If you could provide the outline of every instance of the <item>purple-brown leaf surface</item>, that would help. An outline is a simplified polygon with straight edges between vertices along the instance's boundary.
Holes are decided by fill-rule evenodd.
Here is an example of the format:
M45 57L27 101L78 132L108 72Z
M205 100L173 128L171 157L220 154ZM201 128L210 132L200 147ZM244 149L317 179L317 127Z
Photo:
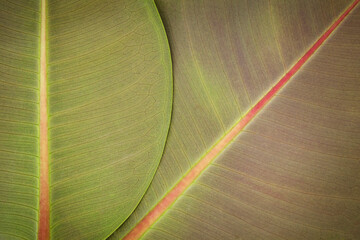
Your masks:
M141 203L129 219L112 237L124 236L130 231L127 239L141 237L147 239L360 239L360 138L359 98L360 84L360 11L358 6L354 9L306 63L237 136L232 143L220 150L220 154L206 167L195 181L189 184L173 204L163 205L167 197L172 194L193 169L229 135L229 130L247 114L320 37L354 2L346 1L156 1L167 32L172 53L174 76L174 101L172 121L164 155L154 179ZM162 214L149 222L155 212L159 210ZM141 235L131 234L138 231Z

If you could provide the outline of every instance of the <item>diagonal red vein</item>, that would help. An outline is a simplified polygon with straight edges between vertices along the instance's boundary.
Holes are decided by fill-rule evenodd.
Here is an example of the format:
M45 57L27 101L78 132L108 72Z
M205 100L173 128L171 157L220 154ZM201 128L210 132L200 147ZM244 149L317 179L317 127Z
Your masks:
M137 239L141 237L158 219L194 181L209 164L214 160L216 156L224 150L227 146L241 131L272 98L310 58L329 36L339 25L351 11L360 1L360 0L356 0L345 11L330 27L315 43L299 60L278 82L243 118L214 146L211 149L175 186L167 194L124 238L124 240Z

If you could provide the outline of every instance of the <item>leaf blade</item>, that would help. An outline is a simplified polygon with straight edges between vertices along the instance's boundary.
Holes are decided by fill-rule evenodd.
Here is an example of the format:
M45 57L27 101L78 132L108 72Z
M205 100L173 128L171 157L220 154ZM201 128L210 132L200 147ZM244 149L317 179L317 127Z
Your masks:
M81 239L90 236L104 238L125 220L139 202L154 174L164 147L170 120L172 100L172 85L171 62L166 36L155 7L151 1L69 1L21 1L1 1L0 26L1 30L0 65L0 104L1 120L0 157L1 175L0 193L1 237L26 239L49 238L43 234L49 227L44 225L38 237L39 212L46 213L44 209L39 210L39 170L46 170L46 165L39 168L39 145L41 151L47 149L46 144L39 144L39 126L48 118L49 126L42 131L49 134L50 170L44 174L41 183L46 183L50 174L50 232L52 238ZM39 80L40 62L40 48L46 49L48 82L40 84L43 91L47 86L48 107L42 107L45 113L39 123L39 99L46 103L45 95L39 93ZM41 3L46 4L46 35L48 42L40 42L40 27L45 27L44 21L40 22ZM96 220L104 216L104 222Z
M0 22L0 110L0 215L0 236L7 239L11 238L24 239L35 239L37 234L37 228L39 192L39 139L38 118L39 108L38 104L39 98L38 90L39 65L38 61L40 18L39 12L40 7L37 1L31 1L23 2L21 6L0 1L0 7L1 11Z
M152 178L162 154L170 120L172 91L171 62L165 34L155 8L151 1L102 2L98 1L88 5L84 2L49 1L49 60L48 64L49 124L50 180L51 237L55 239L73 239L102 238L106 237L129 216L140 200Z
M178 138L180 130L182 132L187 131L186 128L186 124L191 125L187 123L182 125L182 126L178 125L175 127L173 127L177 124L181 124L180 121L184 122L184 117L180 117L180 113L176 113L177 106L178 106L184 103L182 102L186 102L190 105L194 105L198 103L196 102L201 100L197 99L191 99L187 101L183 99L179 99L184 92L182 84L183 85L185 85L184 80L185 82L184 77L181 77L181 74L186 75L186 77L190 76L183 73L185 72L180 72L186 70L190 67L188 67L189 63L182 63L181 60L185 58L184 57L182 52L180 53L178 52L178 54L173 53L174 63L175 63L174 67L175 79L174 77L175 85L175 93L174 112L174 116L173 121L171 128L167 148L166 148L163 160L161 160L165 162L160 165L158 172L155 177L152 185L150 186L150 189L143 200L144 202L145 203L141 203L136 211L137 211L137 216L129 219L122 227L118 232L114 234L114 238L124 236L125 233L135 225L137 221L143 217L149 210L150 209L161 199L172 186L172 184L175 184L172 179L181 179L183 174L184 175L186 174L186 170L184 171L183 169L190 169L192 167L190 166L183 167L186 165L184 164L186 161L179 160L180 162L181 163L176 163L178 162L173 160L177 158L177 156L183 156L183 157L179 159L185 159L189 156L189 152L194 151L199 153L199 150L194 149L197 143L193 143L194 146L192 146L187 143L182 143L181 145L181 141L193 141L188 138L193 137L191 134L186 134L186 136L184 137L185 134L182 134L182 137ZM172 5L166 5L166 3L162 3L164 4L164 9L168 8L166 9L168 10L163 10L165 26L168 24L168 29L169 38L172 49L175 49L175 51L180 51L185 51L186 47L182 46L181 43L176 43L177 39L173 36L178 36L176 37L183 40L180 41L184 42L182 34L183 31L179 31L179 29L178 25L181 25L181 21L184 21L184 17L185 19L186 17L181 16L185 14L180 13L182 11L186 12L186 11L191 12L191 16L193 20L197 24L201 25L204 17L203 16L202 12L196 10L197 8L193 6L188 8L192 10L187 10L185 6L178 7L180 6L174 7L172 3ZM314 9L312 13L307 16L309 16L313 17L311 18L316 18L324 20L325 19L330 19L335 16L336 16L333 11L332 13L333 15L324 16L320 16L314 15L314 12L316 12L316 7L310 5L313 4L322 4L319 2L315 3L311 3L308 5L305 4L305 6L301 4L299 5L301 6L297 6L296 3L293 2L286 6L288 7L292 4L296 6L296 8L293 7L289 9L298 9L300 10L305 8L306 9ZM221 7L215 7L212 5L216 5L212 2L209 4L205 5L201 5L203 3L198 3L202 6L198 8L201 9L206 9L202 11L209 11L213 10L214 12L218 9L219 9L228 15L232 14L230 13L229 13L231 9L239 9L239 5L238 8L235 7L237 6L230 6L231 4L230 2L228 8L225 9L228 11L225 11L223 6L220 3ZM200 47L195 48L199 52L198 55L200 59L203 55L203 58L204 64L210 64L205 60L207 56L204 49L211 49L215 48L205 47L201 48L201 45L204 45L204 40L207 45L206 40L211 37L207 37L206 39L202 38L204 39L197 41L198 46ZM195 32L194 34L199 40L202 32L204 32L205 36L207 34L207 30L205 31L200 30L203 29L208 29L204 27L200 28L200 26L197 31L201 33L197 33ZM277 11L279 15L274 15L279 18L283 16L288 16L290 15L286 12L282 11ZM210 132L214 130L210 128L207 128L209 127L204 125L208 124L204 121L199 121L203 126L200 127L207 129ZM195 130L192 131L193 135L197 135L198 138L200 134L200 136L199 141L201 145L201 136L202 134ZM218 79L221 79L217 81L224 83L225 86L227 83L226 76ZM317 29L315 32L324 27L324 23L319 23L319 24L316 29ZM193 110L193 112L189 111L191 112L187 118L191 118L191 113L195 116L200 114ZM231 93L229 94L225 94L223 95L226 102L228 98L231 98ZM306 33L308 34L304 36L306 37L309 41L311 39L311 31ZM206 67L208 68L202 67L205 69L210 72L216 70L212 70L216 68L216 67L213 66L213 68ZM194 158L193 155L190 159L190 162L194 160L196 163L196 159L198 159L202 157L200 156ZM213 94L216 98L219 97L215 95L219 94L217 95L222 95L222 93L218 93L223 89L220 89L217 93L214 91L216 93L212 94L213 97ZM181 174L177 173L178 175L174 175L172 172L176 170L178 172L178 171L182 171L182 175ZM182 152L176 149L179 149L179 145L186 146L186 148L182 149L181 148ZM212 61L216 63L223 61L223 59L219 60L220 59L216 59ZM270 49L279 49L279 46L276 46L276 44L274 40L274 45L275 46ZM289 37L286 35L290 35L290 37L290 38L295 36L291 36L293 34L288 34L281 37L285 38ZM182 170L175 169L178 166L180 165L183 164L184 166L181 166ZM209 136L209 134L204 134L202 135L208 138L210 138L214 136ZM302 16L298 14L300 13L299 12L303 14L305 14L304 13L300 11L295 14L295 16ZM258 60L261 66L265 66L264 61L262 64L260 60ZM251 65L251 62L249 63L245 63L241 62L246 66ZM172 139L170 138L175 136L174 135L177 135L177 140ZM232 52L228 52L228 55L234 55L234 51ZM293 33L290 31L294 30L298 30L298 28L294 28L296 29L289 29L290 33ZM194 125L198 124L197 122L193 120L192 124ZM208 84L211 84L211 78L206 78L210 83ZM186 97L189 98L189 92L186 92ZM188 112L183 109L182 113L184 116L184 112ZM216 14L215 13L212 17L217 18ZM259 58L256 58L255 56L255 60L252 59L249 61L254 61ZM343 7L345 7L346 2L343 2ZM211 122L212 121L212 116L210 116L209 118ZM260 81L262 81L258 78L254 80ZM242 92L243 90L239 87L235 89L240 89ZM300 25L300 29L304 27L305 25L301 26ZM254 79L248 78L248 82L249 81ZM176 60L176 56L178 56L179 60ZM170 177L170 181L168 181L167 177ZM249 48L253 50L255 49L256 50L255 46L254 48ZM194 87L197 84L193 83L192 83ZM246 40L243 41L248 42L250 41L245 39ZM194 79L192 79L193 82L197 81ZM226 49L224 51L224 48L222 52L226 52ZM178 73L177 75L176 69L178 69ZM306 44L302 46L305 48ZM176 97L178 97L178 103L176 98ZM211 39L212 40L208 40L210 42L214 39ZM214 124L210 123L209 125L213 125ZM331 6L327 6L330 8L331 10ZM251 10L256 11L251 8L250 7ZM202 19L201 21L196 19ZM229 20L225 22L231 22ZM290 53L289 57L290 55L295 53ZM279 62L281 62L281 59L279 59ZM223 71L227 72L227 69ZM267 72L270 72L269 68ZM191 102L191 101L195 102L195 104ZM178 119L176 119L176 116L178 116ZM221 130L221 127L217 128ZM239 4L241 3L237 2L235 2ZM161 8L161 3L160 5L160 10ZM284 14L283 15L279 14L280 13ZM286 26L291 26L290 24ZM198 61L197 59L193 61ZM205 150L205 152L210 150ZM151 189L153 186L155 188ZM150 207L146 205L150 205L151 207ZM313 35L315 33L313 32L312 32ZM258 93L260 92L257 89ZM216 2L216 4L218 3L220 2ZM181 9L181 11L178 10L179 9ZM194 48L193 47L192 52L194 49ZM229 51L230 47L227 51ZM262 53L258 53L256 54L260 54ZM178 80L178 84L177 86L177 82ZM196 119L200 119L202 118L198 118ZM175 125L175 121L177 121L176 123ZM200 147L200 151L202 151L201 149ZM167 158L166 154L168 154ZM195 117L192 116L194 119ZM233 11L236 12L236 10ZM294 55L291 56L294 57ZM238 78L241 79L241 77ZM276 3L275 6L276 8ZM231 60L230 63L231 65ZM185 154L183 153L186 152Z
M264 239L301 239L305 238L346 239L353 239L360 235L357 227L360 202L359 181L359 124L359 106L356 101L351 103L349 108L340 108L341 104L349 103L347 99L348 92L343 90L335 92L329 86L344 84L358 92L359 58L360 47L355 40L347 49L347 58L342 58L344 48L342 44L347 39L356 39L359 34L357 24L360 18L360 10L357 6L350 17L324 45L311 60L256 118L246 128L229 147L204 173L145 234L143 239L163 238L196 239L202 238L211 239L233 239L237 238ZM342 73L344 63L351 62L353 67L344 77L337 77ZM315 82L319 77L323 79L322 84L318 88L302 84ZM351 131L344 133L342 124L349 121ZM325 96L329 94L333 97L330 104ZM335 65L330 68L328 64L337 61ZM330 69L335 75L325 74ZM329 126L334 132L329 134Z

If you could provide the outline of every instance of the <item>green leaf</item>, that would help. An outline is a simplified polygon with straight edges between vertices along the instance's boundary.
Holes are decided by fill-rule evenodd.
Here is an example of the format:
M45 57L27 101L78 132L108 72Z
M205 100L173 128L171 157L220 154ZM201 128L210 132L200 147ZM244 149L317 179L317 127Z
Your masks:
M355 9L329 39L284 88L240 134L233 143L222 149L220 154L172 205L160 200L171 195L176 184L187 177L187 173L197 167L200 160L219 146L219 142L228 132L279 80L306 52L321 35L351 5L350 1L172 1L158 0L157 4L167 32L172 53L174 76L174 101L172 121L165 151L158 170L149 189L133 214L113 235L111 239L118 239L124 236L131 230L145 229L144 239L343 239L359 237L358 227L360 206L359 177L359 106L357 94L359 90L359 6ZM164 212L148 230L147 224L157 210ZM140 222L144 216L150 217Z
M110 239L141 237L150 239L359 239L360 193L359 86L360 53L359 36L360 10L358 5L338 27L337 22L360 0L270 1L225 0L156 0L163 24L152 0L93 0L89 1L31 0L2 0L0 6L0 239L48 239L48 231L52 239L105 239L111 234ZM174 107L168 138L172 101L172 69L174 76ZM337 29L327 38L330 25ZM46 214L50 203L50 217ZM46 15L41 7L46 4ZM171 66L169 44L173 62Z
M103 239L110 235L133 211L148 187L161 158L169 127L172 102L172 75L170 53L166 36L161 20L153 1L136 0L132 1L62 1L50 0L46 2L46 32L48 123L50 206L50 239ZM36 239L39 225L39 156L41 147L39 140L39 107L40 51L40 26L45 23L41 17L41 0L13 0L0 3L0 142L0 239Z

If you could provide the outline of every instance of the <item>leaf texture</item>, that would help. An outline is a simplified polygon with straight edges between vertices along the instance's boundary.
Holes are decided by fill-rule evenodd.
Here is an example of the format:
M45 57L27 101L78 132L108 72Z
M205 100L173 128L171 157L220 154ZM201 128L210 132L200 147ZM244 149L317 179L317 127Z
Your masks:
M97 1L89 4L83 1L51 1L49 3L49 85L49 125L51 193L51 234L53 239L98 239L110 234L127 218L136 206L147 188L155 172L162 154L170 120L172 88L171 65L167 41L158 13L152 1Z
M349 17L331 38L320 48L316 54L284 88L263 111L212 164L145 235L142 239L288 239L358 239L360 235L359 227L360 193L360 112L359 103L360 51L359 36L360 10L358 6Z
M30 1L21 0L17 1L0 1L0 121L0 239L36 239L38 222L39 186L39 91L39 58L38 54L40 33L40 6L39 1Z
M132 212L148 187L161 158L169 129L172 101L172 73L169 47L161 20L153 1L134 0L118 1L66 1L48 0L46 15L47 86L48 112L50 207L50 239L103 239L110 235ZM0 31L0 92L1 139L0 150L0 238L37 239L39 207L39 124L39 103L40 5L41 1L13 1L1 1Z
M167 32L173 57L174 85L174 101L172 121L168 139L163 158L153 181L139 206L132 215L114 235L112 239L121 238L139 222L170 190L212 147L258 101L304 53L349 5L352 1L228 1L224 2L220 1L156 1ZM159 231L176 233L162 227ZM168 217L169 225L162 221L166 226L172 227ZM171 239L171 235L164 235ZM186 237L178 232L179 236Z

